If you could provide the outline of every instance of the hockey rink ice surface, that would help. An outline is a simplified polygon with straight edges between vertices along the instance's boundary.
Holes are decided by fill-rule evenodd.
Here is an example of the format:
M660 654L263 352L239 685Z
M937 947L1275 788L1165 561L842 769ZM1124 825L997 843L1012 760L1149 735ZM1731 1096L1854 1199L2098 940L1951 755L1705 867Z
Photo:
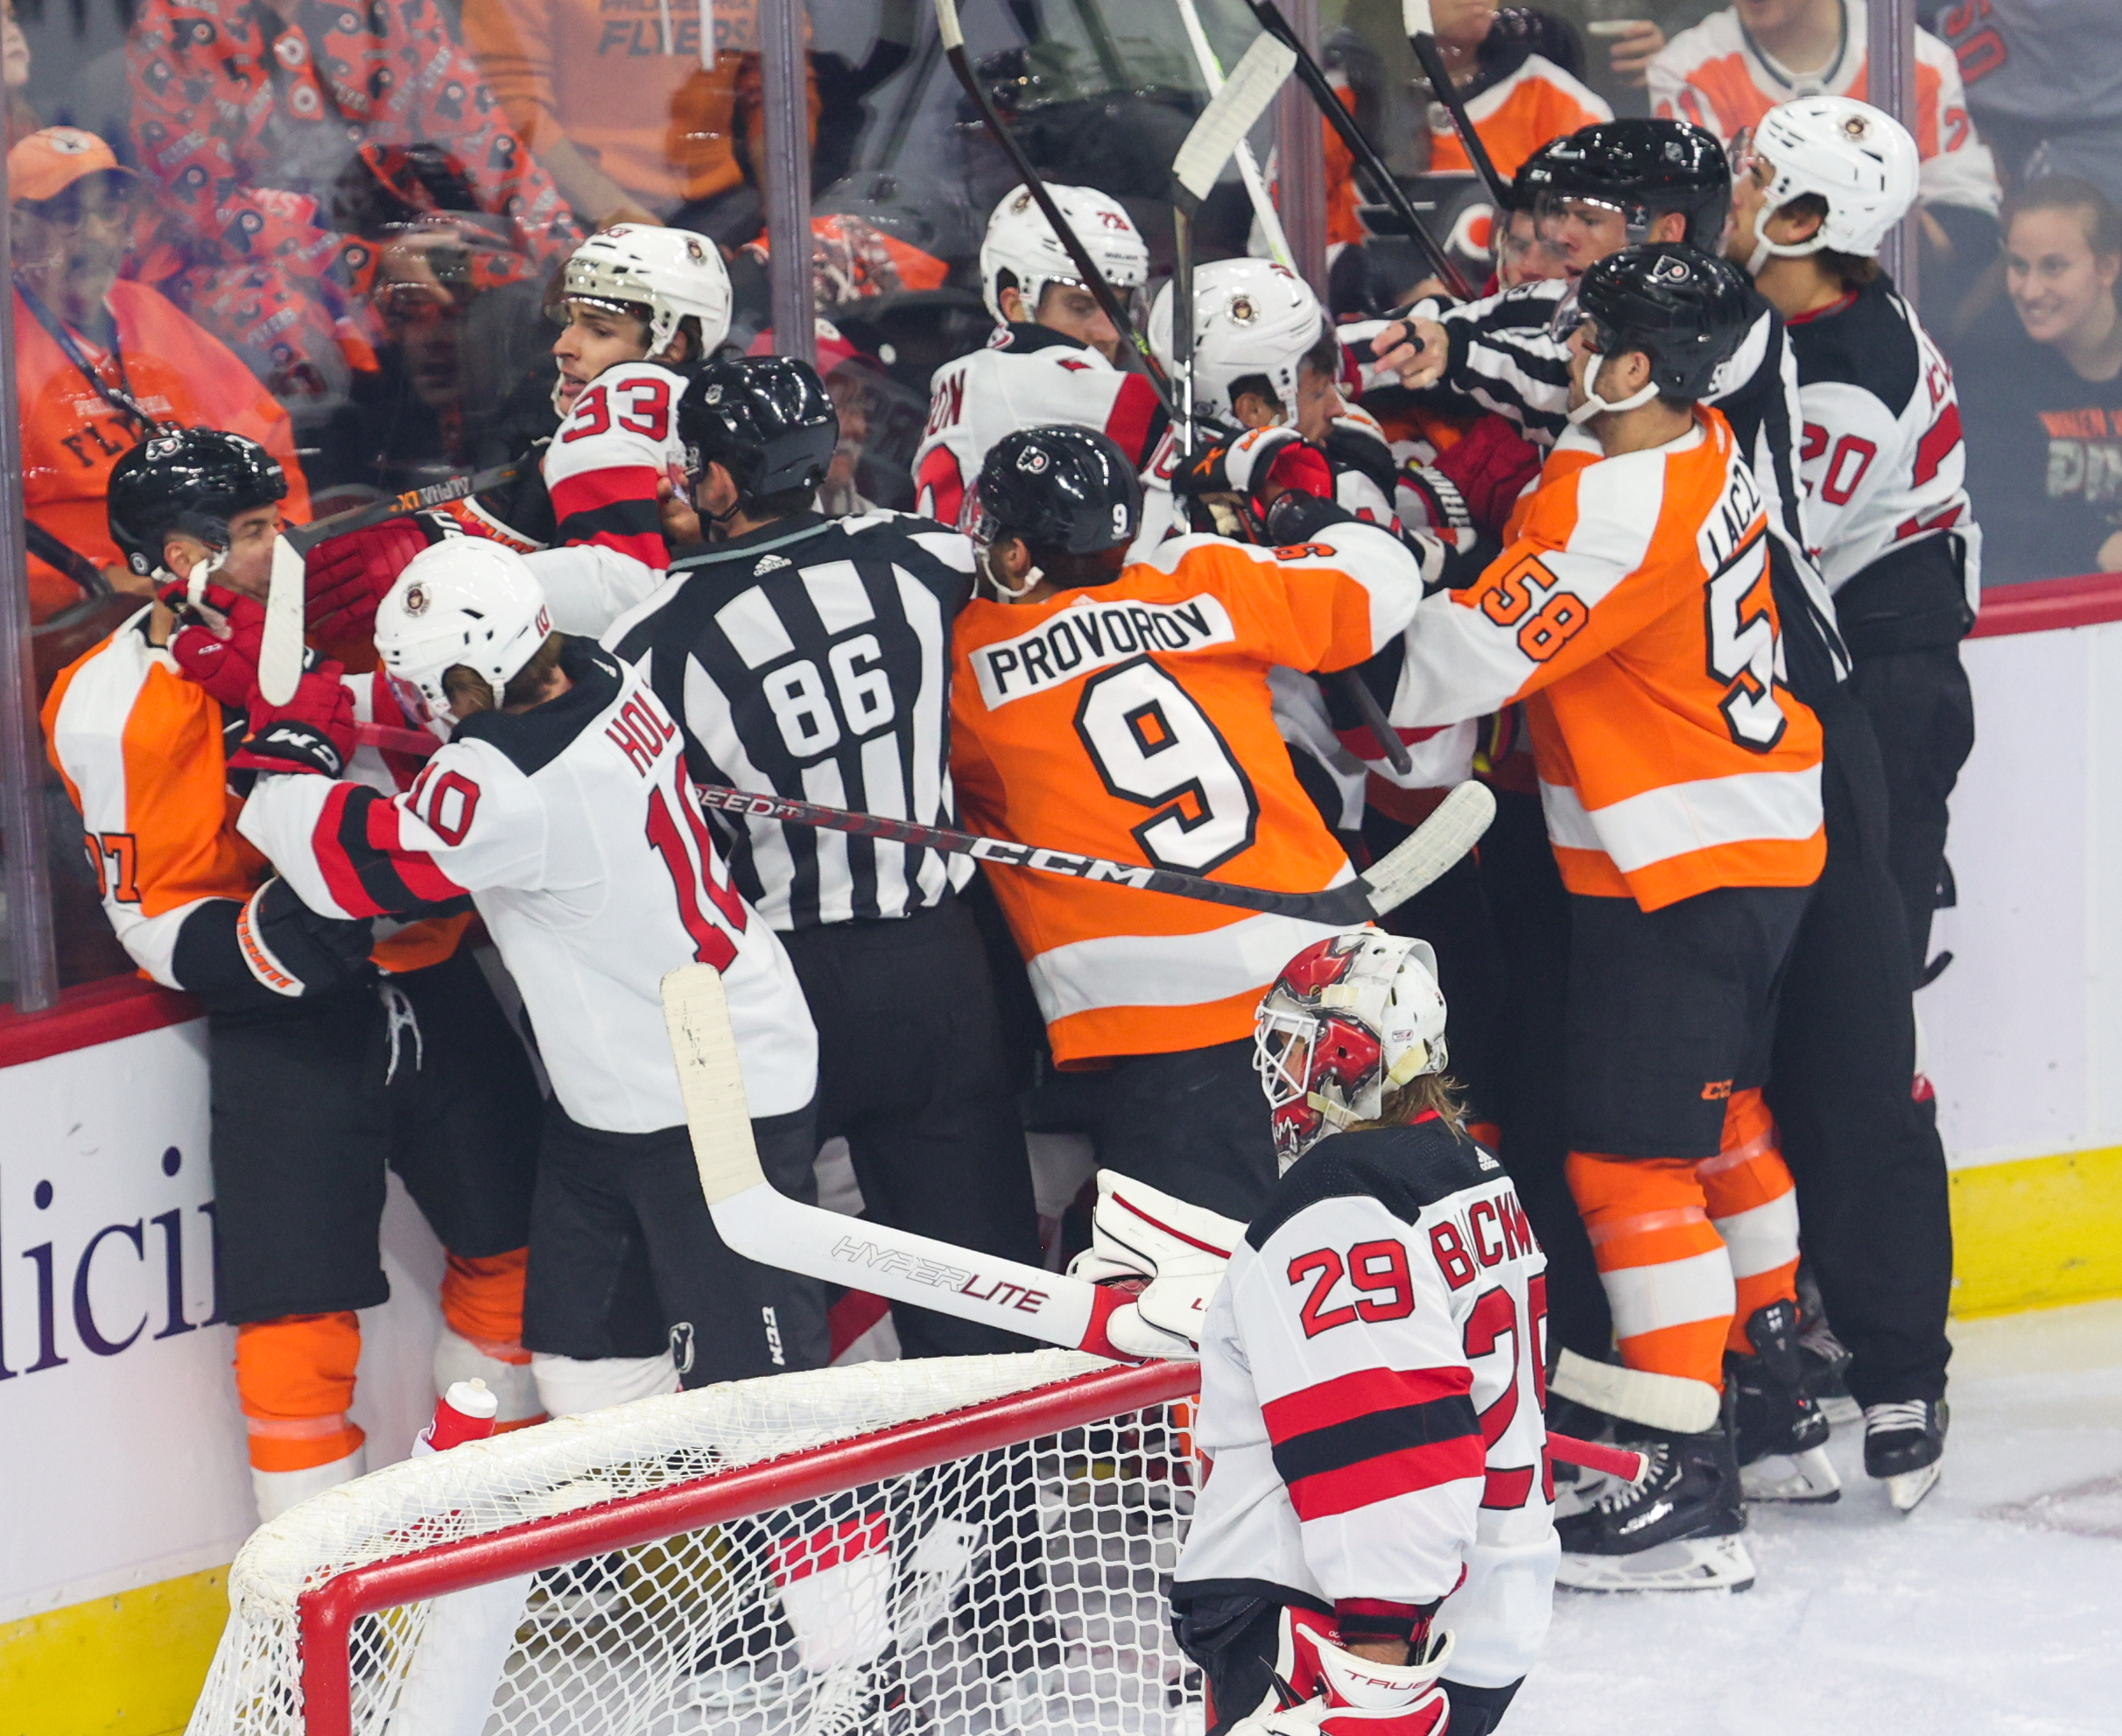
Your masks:
M1504 1736L1937 1736L1948 1731L2027 1736L2122 1732L2122 1300L1956 1325L1944 1477L1913 1515L1899 1516L1862 1471L1859 1427L1839 1425L1829 1450L1845 1486L1840 1502L1812 1508L1753 1507L1748 1540L1760 1577L1747 1593L1603 1596L1560 1592L1545 1655L1503 1724Z

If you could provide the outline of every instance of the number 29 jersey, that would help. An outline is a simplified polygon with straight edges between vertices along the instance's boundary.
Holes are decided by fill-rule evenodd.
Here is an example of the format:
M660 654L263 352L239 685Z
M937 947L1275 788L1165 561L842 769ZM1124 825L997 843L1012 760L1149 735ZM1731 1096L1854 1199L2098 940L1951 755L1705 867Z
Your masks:
M1331 1135L1286 1171L1247 1232L1208 1307L1200 1343L1202 1381L1196 1440L1210 1467L1176 1573L1173 1599L1247 1592L1327 1608L1350 1601L1422 1606L1448 1598L1435 1623L1455 1634L1452 1680L1499 1687L1524 1676L1546 1633L1557 1551L1544 1411L1545 1261L1512 1184L1496 1159L1431 1114L1416 1123Z
M1346 858L1298 782L1272 713L1268 669L1336 670L1362 663L1395 639L1415 613L1422 575L1413 553L1387 530L1352 522L1332 526L1312 543L1270 551L1206 536L1172 539L1111 582L1023 606L975 600L959 615L953 642L952 766L964 821L986 835L1282 891L1319 891L1353 877ZM1334 928L1115 885L991 865L989 876L1022 953L1058 1065L1209 1046L1249 1035L1258 997L1288 959Z

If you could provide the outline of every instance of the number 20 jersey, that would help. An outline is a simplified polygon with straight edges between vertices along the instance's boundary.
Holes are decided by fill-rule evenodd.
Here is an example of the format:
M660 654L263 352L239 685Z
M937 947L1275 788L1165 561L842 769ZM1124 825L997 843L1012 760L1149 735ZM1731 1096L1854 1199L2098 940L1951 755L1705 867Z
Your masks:
M1332 526L1312 543L1270 551L1206 536L1172 539L1107 583L1021 606L975 600L959 615L953 643L952 765L963 818L972 830L1025 843L1282 891L1317 892L1353 877L1346 858L1298 782L1273 714L1267 677L1270 667L1332 671L1364 663L1406 627L1420 595L1422 573L1412 552L1386 529L1353 522ZM1337 930L1327 925L1028 869L990 868L991 881L1017 940L1059 1065L1207 1046L1247 1037L1260 995L1292 955Z
M1452 1680L1500 1687L1527 1673L1546 1631L1556 1552L1544 1410L1545 1262L1513 1185L1495 1158L1430 1115L1412 1124L1330 1135L1284 1173L1236 1250L1203 1323L1198 1445L1211 1465L1175 1578L1174 1598L1247 1592L1327 1607L1349 1600L1419 1606L1448 1598L1435 1623L1455 1634Z
M559 1105L578 1125L607 1133L653 1133L685 1121L659 997L663 975L698 959L722 973L750 1112L760 1118L803 1109L816 1088L816 1037L801 987L777 938L739 898L691 791L679 734L643 675L586 641L569 640L561 665L573 684L566 694L521 714L481 712L460 725L408 791L390 798L366 786L307 775L261 777L239 826L313 910L348 917L396 915L469 893L522 995Z

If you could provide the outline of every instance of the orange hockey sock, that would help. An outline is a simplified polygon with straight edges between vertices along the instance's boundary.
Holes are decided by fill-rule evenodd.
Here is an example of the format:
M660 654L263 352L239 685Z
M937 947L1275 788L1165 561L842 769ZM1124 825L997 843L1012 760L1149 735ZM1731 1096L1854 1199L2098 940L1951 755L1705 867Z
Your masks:
M1693 1379L1721 1389L1722 1353L1735 1301L1731 1262L1711 1219L1692 1160L1638 1159L1572 1150L1567 1159L1567 1179L1587 1228L1609 1303L1623 1362L1631 1368Z
M250 1462L256 1470L278 1472L306 1470L344 1458L360 1450L366 1437L347 1415L353 1399L360 1347L359 1318L350 1311L327 1314L299 1316L239 1325L234 1364L241 1407L245 1416Z
M440 1310L450 1327L484 1353L503 1362L528 1366L530 1354L520 1343L528 1249L519 1248L492 1257L469 1257L450 1253L439 1291Z
M1728 1248L1736 1287L1736 1304L1726 1346L1735 1353L1752 1354L1745 1325L1757 1311L1779 1300L1796 1300L1795 1276L1799 1260L1798 1219L1793 1180L1780 1151L1774 1123L1759 1090L1735 1091L1727 1107L1720 1154L1695 1166L1712 1222Z

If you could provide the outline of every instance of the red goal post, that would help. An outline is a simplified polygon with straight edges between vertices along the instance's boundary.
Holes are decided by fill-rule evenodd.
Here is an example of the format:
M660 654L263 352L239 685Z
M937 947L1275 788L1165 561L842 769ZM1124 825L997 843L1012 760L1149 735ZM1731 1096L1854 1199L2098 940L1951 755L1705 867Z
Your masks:
M425 1725L407 1708L422 1646L440 1643L437 1599L501 1587L501 1643L512 1669L542 1642L544 1658L569 1660L566 1692L694 1691L711 1630L751 1663L748 1706L777 1694L791 1732L837 1731L820 1697L865 1692L829 1635L862 1621L841 1613L806 1636L793 1581L810 1571L772 1531L811 1531L799 1546L831 1565L852 1564L865 1526L893 1529L868 1593L889 1582L896 1636L883 1650L920 1663L898 1665L896 1693L945 1694L982 1708L992 1687L966 1649L1043 1599L1075 1624L1074 1668L1049 1661L1040 1692L1065 1693L1093 1667L1162 1675L1166 1703L1184 1696L1159 1610L1143 1608L1145 1589L1160 1597L1191 1501L1191 1465L1182 1402L1198 1391L1198 1368L1187 1362L1118 1367L1074 1352L867 1365L706 1388L407 1461L308 1501L253 1536L230 1572L231 1620L191 1726L192 1736L345 1736ZM533 1710L511 1713L508 1670L471 1724L519 1732L590 1726L534 1709L551 1680L514 1690ZM1100 1667L1084 1652L1099 1582L1134 1586ZM962 1559L932 1574L910 1617L907 1563L941 1530L963 1538ZM616 1620L635 1623L624 1655L595 1678L567 1650L591 1651ZM1115 1702L1159 1687L1101 1678L1072 1691ZM953 1596L960 1613L956 1676L940 1664ZM1071 1506L1093 1513L1089 1557L1066 1530ZM565 1606L559 1637L536 1627L536 1613ZM775 1623L774 1679L757 1659ZM594 1593L553 1590L604 1574ZM969 1580L990 1600L968 1618ZM1074 1720L1147 1730L1141 1718ZM630 1699L614 1729L643 1714ZM1026 1537L1042 1561L1027 1570Z

